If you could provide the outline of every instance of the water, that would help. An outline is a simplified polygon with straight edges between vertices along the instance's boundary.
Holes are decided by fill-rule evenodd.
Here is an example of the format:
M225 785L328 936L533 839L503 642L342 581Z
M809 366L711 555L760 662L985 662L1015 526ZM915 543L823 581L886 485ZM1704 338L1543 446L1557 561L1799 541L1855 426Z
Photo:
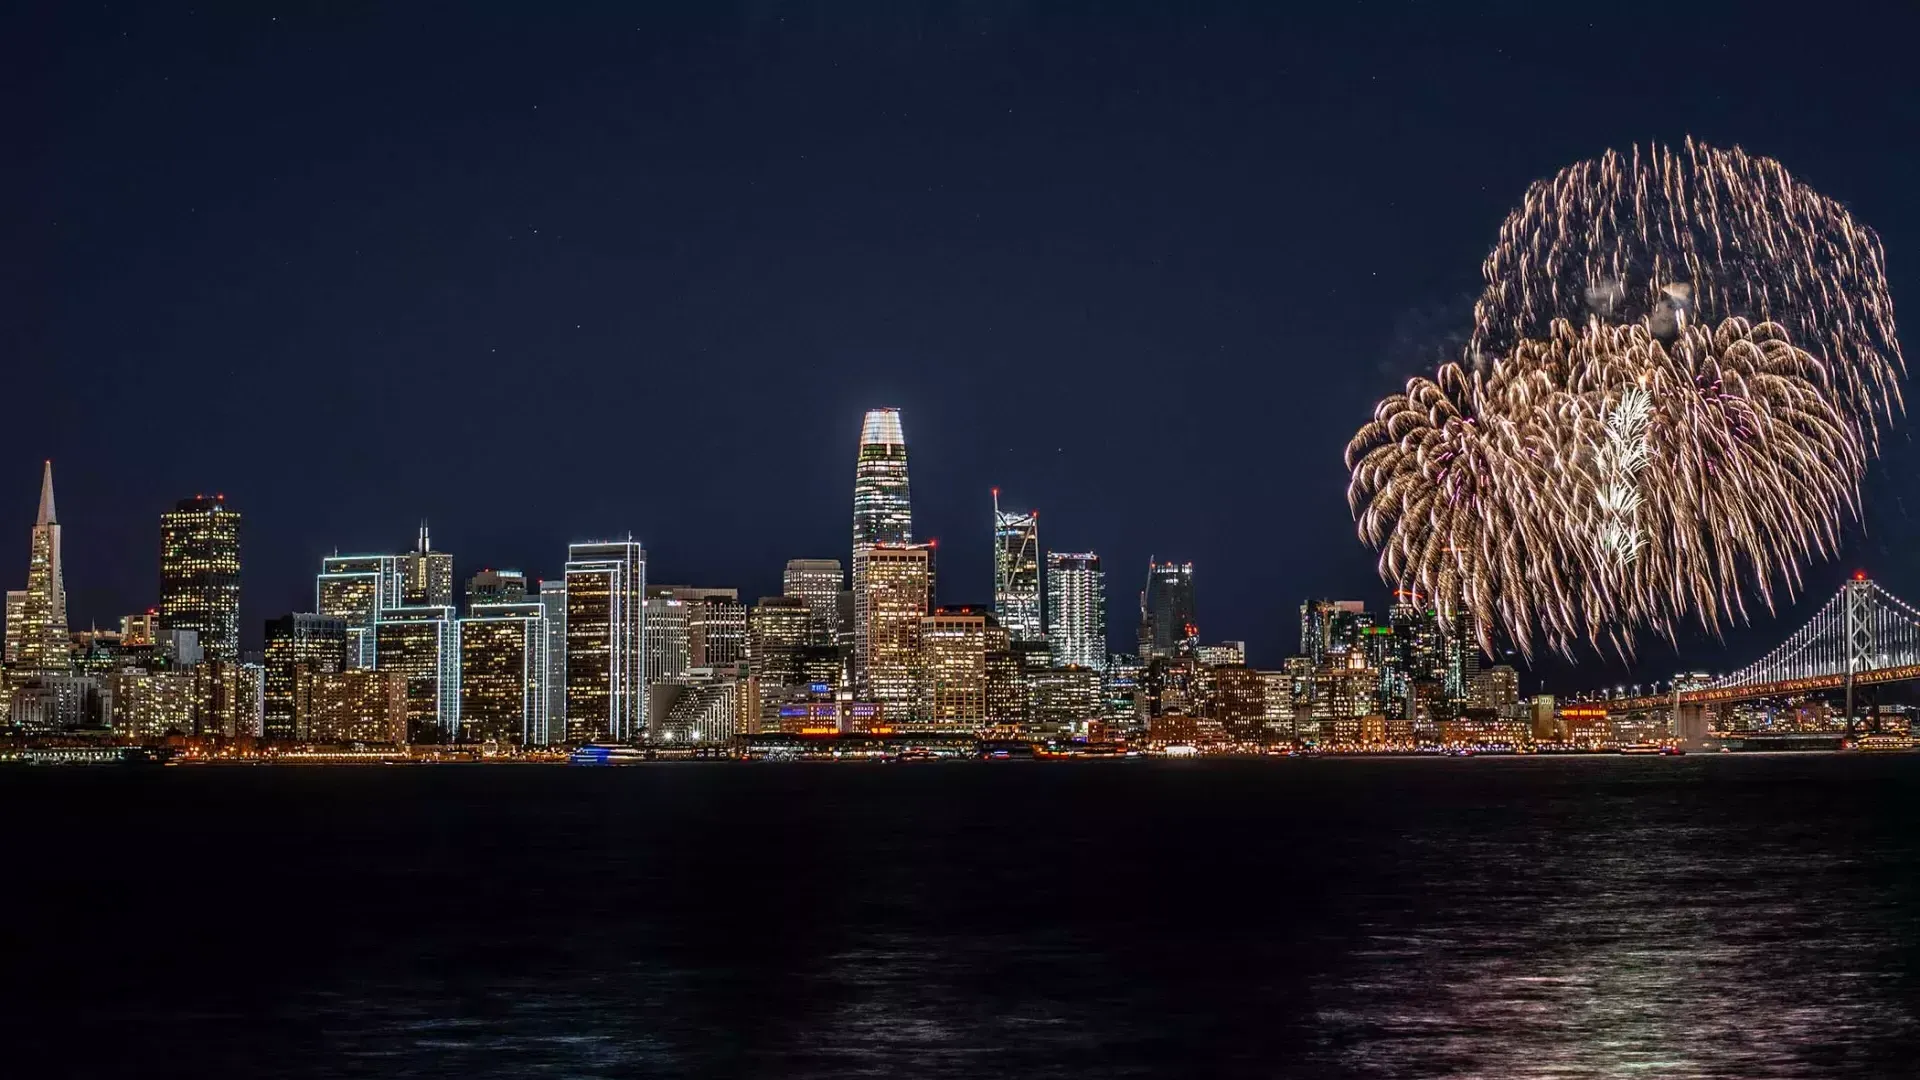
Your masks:
M602 770L531 767L54 769L0 772L9 858L0 893L9 1075L1003 1077L1879 1077L1920 1075L1920 757L1694 755L1684 759L1371 760L870 765L664 765Z

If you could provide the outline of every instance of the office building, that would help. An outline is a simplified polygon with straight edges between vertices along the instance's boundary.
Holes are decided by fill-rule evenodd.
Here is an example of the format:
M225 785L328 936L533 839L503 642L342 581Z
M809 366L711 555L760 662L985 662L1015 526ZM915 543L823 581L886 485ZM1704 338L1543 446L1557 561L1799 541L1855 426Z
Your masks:
M1069 738L1085 735L1093 722L1101 718L1105 708L1102 673L1085 668L1077 667L1050 668L1030 674L1030 700L1026 734L1034 738Z
M45 464L37 516L31 538L29 566L26 587L17 603L9 598L9 685L18 685L18 680L40 674L67 674L70 670L70 643L62 559L62 535L56 514L50 460ZM17 648L12 644L17 629Z
M163 627L157 609L150 609L143 613L128 615L121 617L121 631L122 644L128 647L157 645L163 635Z
M995 617L1013 640L1039 640L1043 635L1042 576L1037 528L1037 511L1005 511L1000 508L999 489L993 490L994 522L994 580L993 609Z
M470 612L476 605L487 604L520 603L528 600L528 586L525 574L517 569L484 569L467 581L466 600Z
M1451 628L1444 627L1443 647L1446 660L1444 682L1449 709L1456 715L1460 709L1470 706L1473 687L1480 673L1482 653L1476 638L1475 620L1471 612L1456 606L1452 613Z
M403 744L407 741L408 719L407 679L394 671L364 669L329 672L298 669L295 682L296 736L303 741L324 744Z
M407 714L406 741L413 743L455 742L460 734L460 646L458 622L452 606L402 606L383 610L375 627L376 667L404 679Z
M387 555L336 555L322 558L322 567L316 578L315 611L319 615L341 619L347 627L347 655L349 668L373 668L376 662L374 627L382 610L402 605L404 575L398 557Z
M1519 700L1517 670L1507 665L1494 665L1475 673L1469 692L1469 707L1488 710L1500 710L1517 704Z
M5 592L4 627L4 652L0 654L0 663L9 668L17 666L21 643L26 631L25 618L27 607L25 590L9 590Z
M984 610L970 607L942 607L922 619L919 634L921 652L922 702L917 713L926 727L971 730L984 726L988 718L988 658L993 620Z
M871 643L867 636L872 624L865 580L866 552L876 545L907 545L912 543L911 508L906 446L899 410L892 408L871 409L864 418L857 455L853 507L852 549L855 673L862 685L867 685Z
M191 668L194 682L196 733L203 736L233 737L260 737L264 728L264 671L259 665L209 659Z
M736 680L703 668L689 673L678 682L650 687L650 737L656 743L669 746L700 746L725 744L738 732L740 683Z
M1266 742L1270 736L1267 697L1269 683L1267 674L1241 665L1217 665L1213 673L1213 714L1220 722L1229 741L1248 744Z
M530 745L541 743L548 727L549 639L544 605L536 600L515 602L471 604L469 616L459 622L459 718L461 742Z
M102 679L102 693L109 703L112 729L116 734L129 739L152 740L172 735L195 735L196 694L195 676L192 671L156 671L125 669Z
M239 660L240 514L226 507L222 496L195 495L161 516L160 613L162 624L170 629L195 631L204 656L227 663Z
M338 672L348 667L348 632L345 620L327 615L292 613L267 622L265 632L263 706L263 734L269 738L296 738L295 684L298 671Z
M804 600L812 615L813 644L838 645L841 637L840 598L845 589L841 562L833 559L793 559L786 564L783 575L782 594L787 597Z
M567 742L579 743L607 740L624 742L639 739L646 731L646 687L643 650L646 557L642 544L628 540L570 544L565 580L566 612L566 694L565 711Z
M1150 560L1147 584L1141 595L1141 642L1144 659L1189 655L1197 644L1197 619L1194 594L1192 563L1157 562Z
M1106 669L1107 655L1104 577L1098 555L1092 552L1071 553L1049 552L1047 556L1045 605L1047 612L1045 634L1055 666L1075 666L1100 671Z
M1307 657L1314 666L1318 667L1330 651L1337 649L1360 650L1365 630L1374 624L1363 601L1310 600L1301 605L1301 638L1300 655Z
M729 588L702 588L674 585L647 586L648 679L676 678L693 668L717 668L738 664L745 658L748 626L747 609L739 602L737 590ZM656 615L664 622L656 628Z
M691 668L687 602L668 592L657 593L650 587L644 600L645 628L643 644L645 677L648 685L678 679Z
M405 606L422 607L451 607L454 603L454 563L451 554L432 551L428 525L423 520L414 551L398 557L402 578L400 603Z
M542 745L556 745L566 742L566 586L564 579L540 582L538 596L541 604L548 637L547 657L548 669L547 703L542 716L545 725L537 741Z
M1245 641L1228 641L1215 644L1196 646L1195 657L1203 665L1212 667L1245 665L1246 661Z
M889 718L906 723L918 718L922 706L920 633L922 621L930 610L935 578L933 544L871 544L863 554L865 578L859 629L866 659L859 697L880 704Z

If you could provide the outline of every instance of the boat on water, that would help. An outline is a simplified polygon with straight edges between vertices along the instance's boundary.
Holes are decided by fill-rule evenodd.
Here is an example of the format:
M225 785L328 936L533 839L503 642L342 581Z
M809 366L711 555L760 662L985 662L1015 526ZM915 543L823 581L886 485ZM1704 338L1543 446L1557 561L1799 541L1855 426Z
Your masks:
M1617 752L1624 755L1664 755L1668 753L1670 748L1661 744L1641 743L1618 746Z
M653 752L627 746L612 746L588 745L575 750L568 757L567 764L578 766L609 766L641 763L652 759Z

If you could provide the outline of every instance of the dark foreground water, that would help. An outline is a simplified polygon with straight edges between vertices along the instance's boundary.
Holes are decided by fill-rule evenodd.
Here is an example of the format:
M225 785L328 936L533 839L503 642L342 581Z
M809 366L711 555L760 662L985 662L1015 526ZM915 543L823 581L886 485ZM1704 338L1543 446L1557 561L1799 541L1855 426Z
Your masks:
M33 770L0 772L3 1071L12 1076L669 1076L1888 1077L1920 1076L1920 757L1722 756L1688 758L832 765L665 765L608 770L519 767Z

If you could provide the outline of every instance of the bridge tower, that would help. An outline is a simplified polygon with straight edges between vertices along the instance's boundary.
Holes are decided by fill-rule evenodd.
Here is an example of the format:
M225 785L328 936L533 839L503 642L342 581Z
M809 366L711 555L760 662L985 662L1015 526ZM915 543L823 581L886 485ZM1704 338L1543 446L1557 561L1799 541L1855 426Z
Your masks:
M1856 573L1843 587L1845 661L1845 716L1848 733L1853 735L1855 720L1855 683L1858 675L1876 666L1879 654L1877 639L1873 583L1862 574Z

